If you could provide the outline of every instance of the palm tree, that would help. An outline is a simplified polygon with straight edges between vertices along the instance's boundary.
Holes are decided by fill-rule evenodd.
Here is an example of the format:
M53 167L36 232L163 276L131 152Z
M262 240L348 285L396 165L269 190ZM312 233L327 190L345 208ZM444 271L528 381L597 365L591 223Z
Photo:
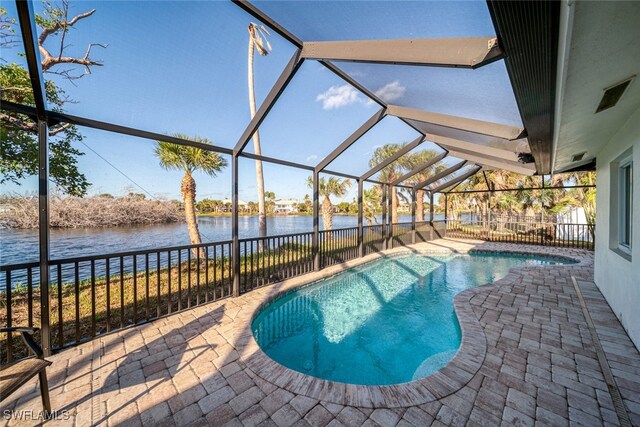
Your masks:
M377 217L377 208L381 203L381 186L377 185L371 188L363 190L363 218L367 221L368 225L379 224Z
M267 212L271 215L273 215L275 211L275 203L276 197L275 193L270 191L267 191L263 194L265 194L265 204Z
M323 219L324 230L331 230L334 211L333 205L330 199L330 196L343 197L352 184L351 180L347 179L342 179L331 177L327 179L321 177L318 184L319 190L319 195L324 197L322 204L321 211ZM307 184L311 189L313 186L313 178L309 177L307 180Z
M168 142L157 141L155 151L162 167L168 170L172 169L185 171L181 183L181 192L183 199L185 217L191 244L201 244L201 238L196 219L195 210L196 184L192 174L196 171L200 171L214 177L227 166L227 161L217 153L199 148L180 145ZM208 139L197 137L190 137L179 134L175 137L204 144L212 144Z
M254 81L254 54L256 49L261 56L267 56L271 47L266 37L269 33L264 26L250 23L248 29L249 34L248 55L248 82L249 102L251 119L253 119L256 113L256 107ZM256 161L256 174L258 198L259 236L264 238L267 234L266 207L265 199L264 177L261 159ZM259 131L257 130L253 133L254 154L261 155L261 149Z
M407 169L411 169L427 162L438 154L433 150L423 150L409 156L404 165ZM445 168L439 161L437 163L426 169L425 169L409 178L406 182L410 185L416 185L419 183L424 181L435 174L441 172ZM424 198L426 191L423 187L416 191L416 220L420 222L424 221Z
M387 144L376 149L369 163L369 167L373 167L395 154L407 144ZM391 182L400 177L403 169L403 161L402 157L380 171L379 179L383 182ZM392 196L391 223L398 223L398 211L399 201L398 192L396 187L392 187Z

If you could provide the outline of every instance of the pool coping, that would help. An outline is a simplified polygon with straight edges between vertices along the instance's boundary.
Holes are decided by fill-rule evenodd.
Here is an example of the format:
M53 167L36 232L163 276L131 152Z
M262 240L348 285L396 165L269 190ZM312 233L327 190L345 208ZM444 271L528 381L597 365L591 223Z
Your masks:
M429 376L409 382L390 385L359 385L343 383L310 376L283 366L264 353L255 340L251 327L252 322L265 306L299 288L328 278L336 274L380 259L414 253L429 255L463 254L477 252L509 253L546 256L576 261L566 266L590 265L587 259L550 253L549 248L534 248L530 246L519 248L473 249L427 249L410 246L391 249L280 282L260 290L263 297L259 304L246 306L237 315L237 348L241 359L252 372L264 380L293 393L337 404L373 408L388 408L414 406L438 400L454 393L466 385L481 368L487 354L487 340L481 324L472 307L470 300L479 293L489 291L495 288L513 284L521 269L542 268L547 266L524 266L512 267L507 275L495 282L462 291L454 297L454 308L462 333L460 348L452 359L441 369Z

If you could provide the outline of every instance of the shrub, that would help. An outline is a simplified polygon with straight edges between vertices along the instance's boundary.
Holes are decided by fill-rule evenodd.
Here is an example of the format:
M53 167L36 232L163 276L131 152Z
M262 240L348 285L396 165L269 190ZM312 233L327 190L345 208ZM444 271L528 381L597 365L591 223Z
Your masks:
M54 196L50 197L50 227L69 228L107 227L126 225L168 223L182 221L183 217L179 203L169 200L151 200L142 198L137 195L120 197L107 197L102 195L91 197L66 197ZM38 196L8 196L0 198L0 228L9 228L26 229L38 227Z

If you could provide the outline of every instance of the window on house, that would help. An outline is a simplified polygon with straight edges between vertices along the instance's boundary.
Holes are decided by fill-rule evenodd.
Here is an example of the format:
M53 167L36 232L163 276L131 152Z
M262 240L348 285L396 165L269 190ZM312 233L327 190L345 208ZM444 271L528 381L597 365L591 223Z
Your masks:
M618 201L619 213L619 219L618 224L619 234L618 239L619 249L631 255L632 237L632 205L633 183L632 179L633 175L632 163L631 158L627 158L619 163L619 176L618 180L619 188L619 197Z
M633 153L631 148L630 148L612 162L610 164L610 194L609 241L609 249L631 262L632 249L633 215Z

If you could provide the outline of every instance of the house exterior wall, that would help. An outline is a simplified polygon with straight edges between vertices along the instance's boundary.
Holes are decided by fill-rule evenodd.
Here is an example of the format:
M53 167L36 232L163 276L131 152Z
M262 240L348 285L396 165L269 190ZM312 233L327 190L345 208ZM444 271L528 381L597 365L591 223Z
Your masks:
M640 348L640 109L638 109L605 146L597 156L596 234L594 279L596 284L638 348ZM610 249L610 241L617 236L610 236L610 223L616 213L611 213L611 163L632 147L633 153L633 220L631 261Z

